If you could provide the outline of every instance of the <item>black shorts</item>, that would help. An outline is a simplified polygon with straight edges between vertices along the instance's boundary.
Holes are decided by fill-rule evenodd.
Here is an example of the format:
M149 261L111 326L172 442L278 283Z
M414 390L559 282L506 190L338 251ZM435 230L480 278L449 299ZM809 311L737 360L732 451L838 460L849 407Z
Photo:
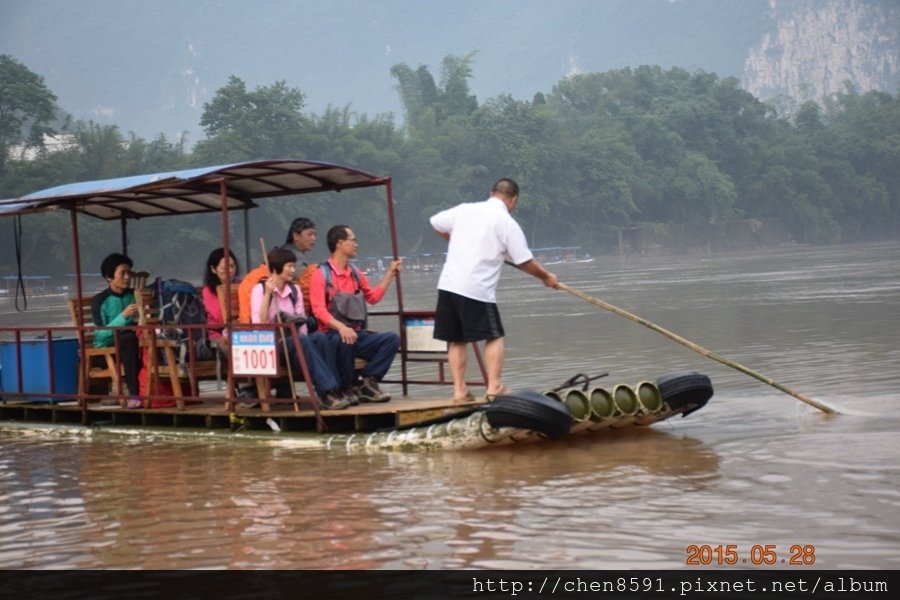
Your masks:
M499 338L504 336L504 330L501 322L498 308L496 304L472 299L444 290L438 290L438 297L433 337L442 341L455 342L472 342Z

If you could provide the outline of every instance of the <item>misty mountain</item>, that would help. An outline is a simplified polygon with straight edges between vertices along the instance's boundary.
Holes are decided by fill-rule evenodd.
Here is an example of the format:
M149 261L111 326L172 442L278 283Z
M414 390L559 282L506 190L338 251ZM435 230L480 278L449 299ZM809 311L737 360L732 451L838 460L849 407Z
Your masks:
M204 105L232 74L242 78L250 88L282 80L306 94L308 111L320 113L330 104L370 115L391 112L401 120L401 104L389 71L393 64L427 65L437 78L444 55L476 52L471 88L481 102L505 92L518 99L529 99L537 92L547 92L566 75L646 64L708 70L722 77L733 76L769 96L790 92L792 83L814 91L818 82L773 78L773 70L794 68L794 78L811 73L796 67L808 57L795 48L788 63L779 67L778 58L787 55L777 40L785 19L801 19L791 31L802 37L803 23L814 17L797 17L793 8L808 3L773 0L457 0L439 3L414 0L256 0L159 0L151 1L91 0L4 0L0 6L0 53L9 54L45 78L46 85L58 96L60 106L78 118L90 119L150 138L160 132L174 139L182 130L190 132L189 145L201 138L199 121ZM889 30L876 52L897 58L895 6L891 0L838 2L823 26L840 27L848 10L887 13L878 26ZM878 76L868 78L864 87L897 86L896 61L881 61ZM862 37L879 34L859 26L851 35ZM852 68L861 73L865 67L858 60ZM814 61L819 53L812 47L808 59ZM750 58L757 69L746 70Z

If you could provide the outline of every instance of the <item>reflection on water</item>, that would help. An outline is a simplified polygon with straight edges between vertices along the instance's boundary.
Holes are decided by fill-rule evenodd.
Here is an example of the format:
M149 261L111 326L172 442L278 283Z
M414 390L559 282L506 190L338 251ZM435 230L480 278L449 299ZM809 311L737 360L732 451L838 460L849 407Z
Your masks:
M418 476L404 483L404 494L420 509L414 524L404 510L386 524L398 532L400 545L415 547L432 541L437 554L415 563L400 561L386 566L444 568L529 568L553 564L560 566L627 564L627 553L638 553L653 560L662 560L654 546L666 539L668 525L655 526L653 517L676 518L669 505L676 497L702 490L718 478L718 457L695 440L672 437L648 430L634 435L613 434L609 439L586 443L571 442L551 453L533 445L519 452L495 451L480 457L463 454L448 454L426 457L402 456L392 458L405 474L412 471ZM443 498L432 498L434 478L450 486ZM646 485L652 485L658 492L645 497ZM384 490L394 497L394 481Z
M817 568L900 568L900 535L893 524L900 515L900 418L892 410L899 383L900 245L893 244L703 256L603 258L592 263L556 266L562 280L851 414L829 417L743 374L698 355L645 328L512 272L505 274L499 299L508 335L506 381L517 387L551 388L576 372L612 374L602 381L634 383L669 371L695 369L711 375L717 393L704 411L648 429L556 443L466 453L354 454L290 449L224 441L73 440L3 433L0 457L0 568L491 568L683 568L688 544L736 544L743 558L754 544L773 544L784 558L793 544L814 545ZM408 308L430 308L437 274L407 274L404 280Z
M592 442L568 442L551 453L532 445L513 452L346 455L265 448L251 445L168 443L148 449L146 443L93 442L77 444L79 461L65 460L72 452L72 441L13 439L15 452L0 461L5 474L16 468L16 477L4 477L5 507L1 510L4 539L0 566L83 568L101 566L243 568L395 568L520 567L546 564L540 555L548 540L567 532L566 545L552 550L563 561L623 560L615 557L623 543L653 560L665 560L653 547L666 539L680 512L677 498L706 489L719 478L717 456L697 440L648 430L631 435L620 433ZM50 458L49 463L35 469L15 467L36 452ZM640 524L640 531L616 530L626 523ZM645 497L644 487L651 485L656 492Z

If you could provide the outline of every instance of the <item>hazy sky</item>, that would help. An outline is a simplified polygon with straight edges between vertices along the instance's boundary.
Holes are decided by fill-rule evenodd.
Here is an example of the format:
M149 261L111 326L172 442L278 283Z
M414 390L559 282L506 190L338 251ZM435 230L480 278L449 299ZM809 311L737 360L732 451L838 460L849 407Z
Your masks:
M547 92L567 73L600 71L644 64L672 65L739 76L744 51L757 39L767 0L571 0L454 0L447 2L423 0L129 0L0 0L0 49L44 77L62 107L78 117L113 123L146 137L162 132L172 135L185 128L197 132L202 107L233 73L252 87L282 80L306 93L308 110L319 113L331 104L371 115L393 110L399 121L401 109L390 67L401 62L415 68L424 63L438 79L442 57L476 52L472 88L480 103L503 92L528 100L536 91Z

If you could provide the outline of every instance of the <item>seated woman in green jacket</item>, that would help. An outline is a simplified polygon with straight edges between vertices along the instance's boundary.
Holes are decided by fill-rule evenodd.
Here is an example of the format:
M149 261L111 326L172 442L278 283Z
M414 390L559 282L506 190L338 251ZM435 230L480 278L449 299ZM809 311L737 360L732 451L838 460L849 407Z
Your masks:
M91 308L93 321L98 327L94 339L94 347L110 347L116 344L116 336L118 339L119 359L123 368L128 392L133 397L139 393L138 375L141 367L141 355L137 336L134 330L115 331L111 328L137 325L138 308L133 291L130 287L131 270L133 263L131 259L121 254L113 253L106 257L101 264L101 274L108 282L109 287L96 295L92 300ZM127 404L130 409L141 406L139 398L131 397ZM106 325L110 328L98 328Z

